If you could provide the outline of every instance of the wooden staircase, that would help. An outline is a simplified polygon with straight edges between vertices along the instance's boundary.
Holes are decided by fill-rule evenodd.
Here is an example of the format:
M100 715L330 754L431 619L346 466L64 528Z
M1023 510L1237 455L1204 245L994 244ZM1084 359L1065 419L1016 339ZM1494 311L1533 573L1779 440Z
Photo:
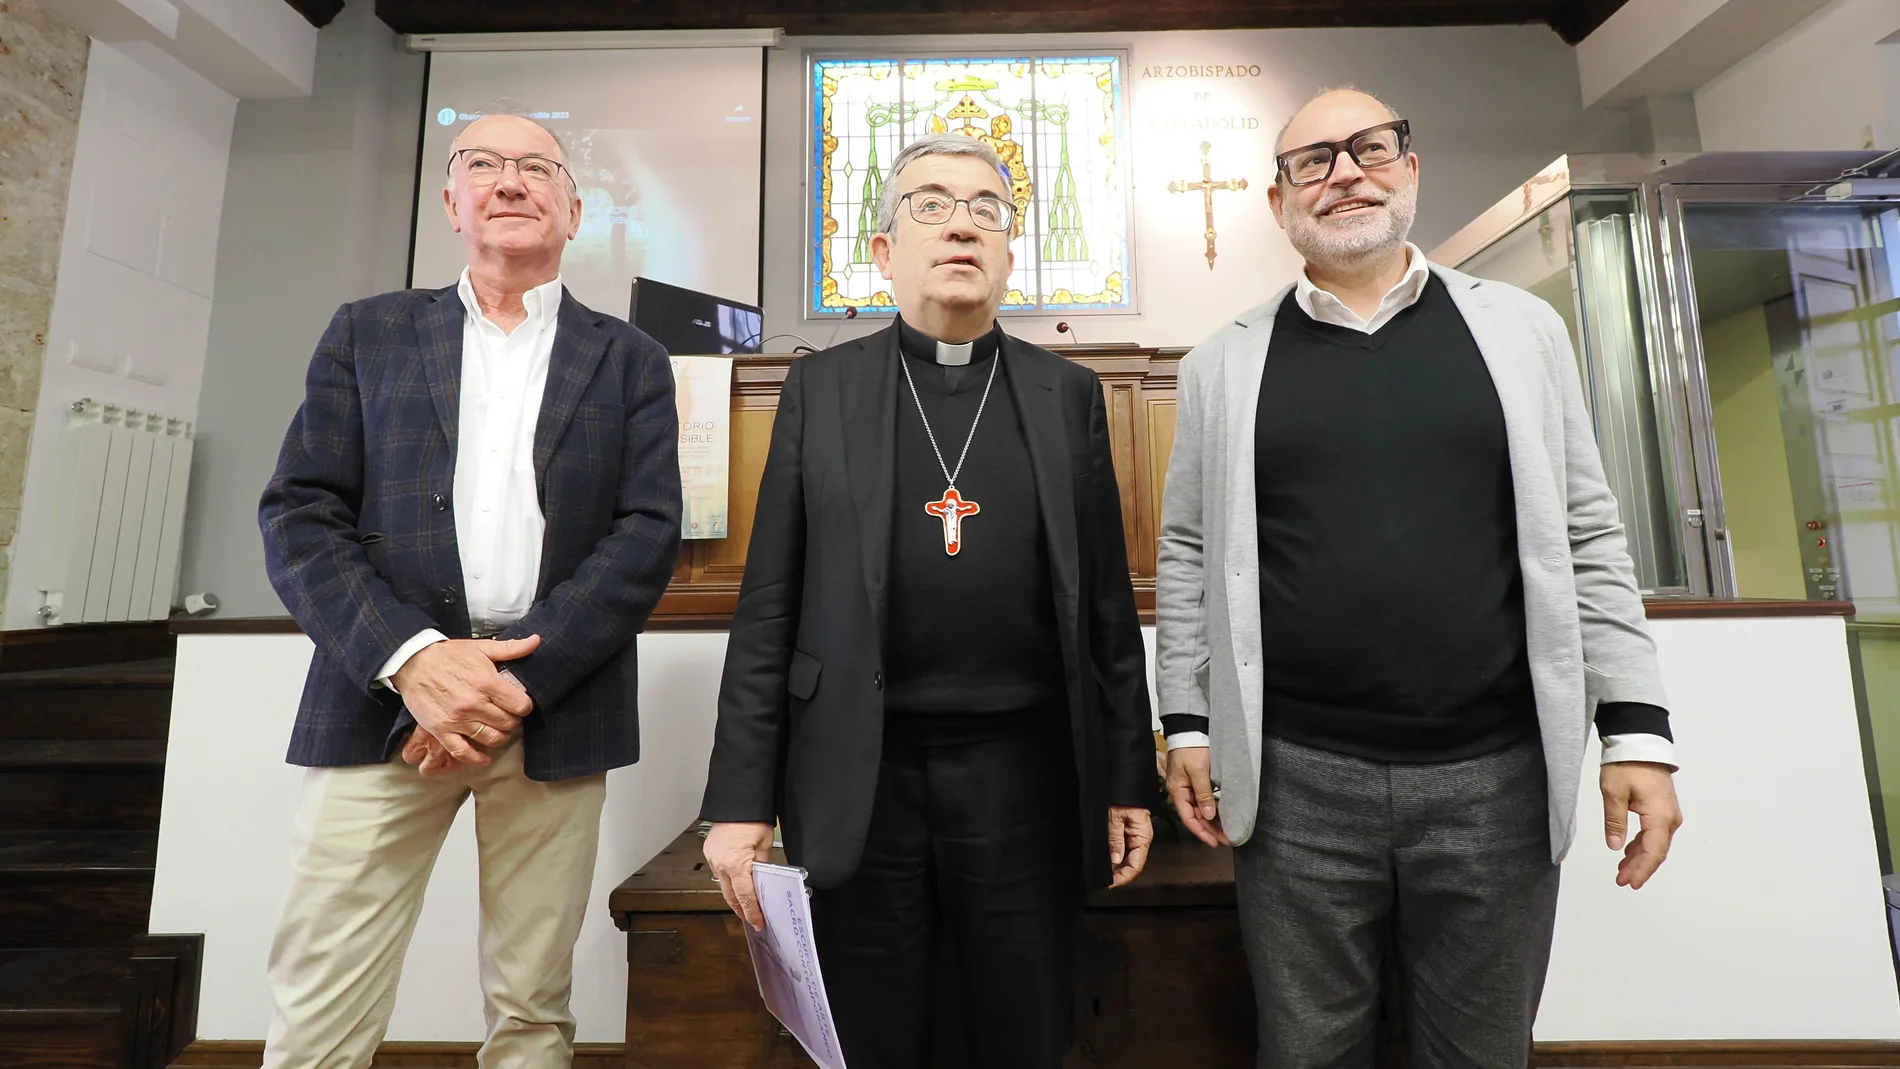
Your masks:
M200 937L148 936L172 682L169 635L160 644L148 625L140 641L123 642L123 628L77 628L52 645L43 639L24 649L0 641L0 1069L149 1069L165 1065L193 1038ZM101 663L72 663L153 653L163 654Z

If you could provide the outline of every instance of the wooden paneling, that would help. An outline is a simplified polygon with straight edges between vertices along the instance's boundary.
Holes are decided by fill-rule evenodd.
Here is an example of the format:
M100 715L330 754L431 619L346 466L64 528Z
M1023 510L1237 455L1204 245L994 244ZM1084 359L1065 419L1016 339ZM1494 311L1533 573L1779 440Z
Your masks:
M286 616L181 618L170 622L174 635L253 635L302 634L301 628L293 618Z
M81 1010L29 1011L0 1015L0 1069L118 1069L117 1010Z
M1532 1063L1540 1069L1629 1069L1658 1066L1785 1067L1900 1067L1900 1042L1886 1041L1701 1041L1607 1042L1565 1042L1537 1043Z
M0 672L11 673L100 665L172 657L176 644L165 621L129 623L71 624L48 627L0 631Z
M130 772L119 771L9 770L0 780L0 813L5 813L12 827L22 829L156 829L163 782L163 771L143 769Z
M1173 908L1156 915L1161 924L1128 923L1126 911L1090 911L1084 918L1078 950L1074 1028L1066 1069L1179 1065L1240 1067L1254 1065L1255 1007L1236 911L1230 908ZM1192 969L1160 967L1159 962L1193 962Z
M787 34L1091 33L1095 32L1307 27L1473 25L1550 22L1573 43L1613 13L1626 0L1167 0L1161 3L1120 0L1100 4L1076 0L1019 0L1007 5L944 0L921 4L906 0L578 0L553 4L514 0L377 0L376 11L389 26L404 33L725 28L782 28ZM338 0L290 0L317 26L327 22Z
M24 872L0 870L0 898L5 900L0 912L0 943L19 945L26 940L51 938L46 933L57 933L60 939L98 943L126 940L145 931L148 921L153 880L151 868L140 871L125 870L89 871L77 868L61 871Z
M1172 398L1157 398L1146 405L1147 431L1150 447L1147 456L1147 477L1153 490L1144 503L1149 510L1151 528L1157 539L1161 528L1160 503L1165 494L1167 471L1175 440L1177 405Z
M645 914L628 921L628 995L625 1033L629 1068L676 1065L674 1052L691 1051L694 1069L794 1069L811 1064L796 1041L785 1034L759 998L757 983L733 985L731 978L751 976L752 964L741 922L729 912Z
M757 489L767 456L778 391L790 358L781 355L736 358L729 474L728 538L684 541L674 581L653 618L651 630L722 626L735 606L755 513ZM1160 483L1153 475L1153 409L1167 409L1165 446L1171 446L1175 374L1180 352L1125 346L1075 346L1063 350L1064 355L1094 370L1102 380L1115 470L1120 492L1130 569L1142 608L1151 610Z
M195 1013L199 937L146 937L155 862L173 663L167 658L0 674L0 902L0 1069L29 1066L152 1069L165 1064L190 1036L184 1013ZM37 650L62 662L93 648L112 658L132 652L169 652L174 640L161 624L130 631L54 634Z
M1656 598L1646 600L1647 615L1651 618L1836 616L1854 616L1855 612L1852 601L1811 601L1748 599L1727 599L1692 597Z

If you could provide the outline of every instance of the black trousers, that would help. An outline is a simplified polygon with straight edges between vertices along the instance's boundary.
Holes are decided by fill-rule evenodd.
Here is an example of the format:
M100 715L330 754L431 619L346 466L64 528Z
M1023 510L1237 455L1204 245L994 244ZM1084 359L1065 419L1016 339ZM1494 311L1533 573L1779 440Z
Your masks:
M839 887L813 892L812 905L819 960L847 1064L854 1069L925 1069L934 1045L956 1039L930 1035L935 999L932 954L940 929L958 964L969 1064L977 1069L1059 1069L1070 1037L1075 935L1081 909L1075 779L1064 710L1046 710L1033 715L922 721L894 715L889 720L867 844L855 876Z

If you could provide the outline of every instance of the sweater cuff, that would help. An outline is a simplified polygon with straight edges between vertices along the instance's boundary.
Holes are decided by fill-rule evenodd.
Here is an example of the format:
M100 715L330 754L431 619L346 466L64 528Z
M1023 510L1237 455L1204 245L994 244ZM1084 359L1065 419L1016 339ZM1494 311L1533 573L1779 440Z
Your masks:
M1184 733L1193 733L1206 734L1209 730L1209 717L1191 714L1169 714L1161 717L1162 733L1170 737Z
M1598 705L1595 722L1599 735L1604 737L1633 734L1654 735L1673 742L1668 712L1660 707L1638 702L1609 702Z

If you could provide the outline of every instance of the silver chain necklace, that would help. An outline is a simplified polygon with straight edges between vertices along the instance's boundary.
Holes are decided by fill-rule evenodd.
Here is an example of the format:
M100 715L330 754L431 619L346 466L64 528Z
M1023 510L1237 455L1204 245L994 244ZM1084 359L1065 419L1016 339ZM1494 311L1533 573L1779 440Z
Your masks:
M979 406L954 470L947 465L923 408L907 358L900 350L899 360L924 429L947 483L946 493L937 500L926 503L925 512L942 519L946 554L954 556L960 552L962 541L962 521L981 512L977 503L963 499L956 488L957 480L987 403L1001 357L1000 350L991 357L992 365Z

